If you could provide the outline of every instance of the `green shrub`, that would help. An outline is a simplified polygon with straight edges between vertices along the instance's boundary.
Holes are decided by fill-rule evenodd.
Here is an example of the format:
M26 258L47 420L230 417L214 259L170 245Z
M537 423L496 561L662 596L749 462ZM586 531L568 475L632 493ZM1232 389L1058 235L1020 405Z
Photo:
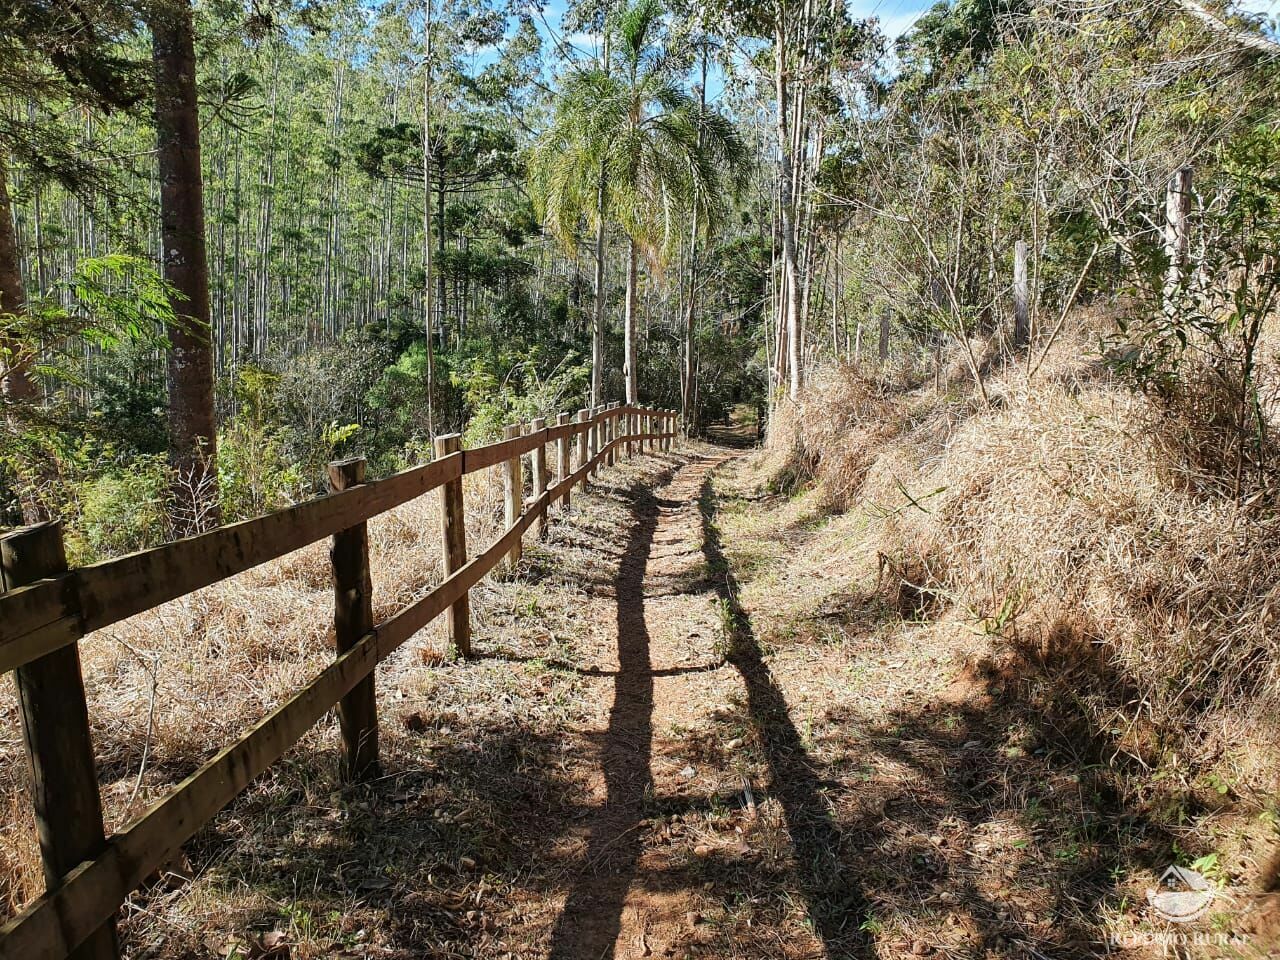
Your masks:
M79 565L148 548L164 542L171 534L166 510L170 479L170 470L163 456L153 455L136 458L123 467L75 484L79 515L71 518L67 526L67 549L71 565Z

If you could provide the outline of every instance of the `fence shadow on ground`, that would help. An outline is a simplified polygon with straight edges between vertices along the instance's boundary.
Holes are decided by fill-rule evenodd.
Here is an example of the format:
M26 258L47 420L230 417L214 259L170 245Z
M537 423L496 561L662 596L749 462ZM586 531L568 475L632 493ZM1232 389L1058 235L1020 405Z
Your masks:
M786 699L766 663L749 618L738 598L738 587L723 550L716 522L716 498L710 477L706 480L699 497L704 552L712 584L723 605L728 633L728 660L745 683L747 711L760 739L770 775L772 793L783 806L802 893L813 930L830 957L874 957L872 944L859 927L869 908L856 877L844 868L841 831L822 792L823 786L790 714Z

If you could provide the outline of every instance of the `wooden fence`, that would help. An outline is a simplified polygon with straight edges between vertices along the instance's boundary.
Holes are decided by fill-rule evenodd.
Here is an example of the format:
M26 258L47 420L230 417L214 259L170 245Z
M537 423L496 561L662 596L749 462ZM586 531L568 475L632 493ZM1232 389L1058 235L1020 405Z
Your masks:
M124 901L192 836L337 705L346 777L365 778L378 768L377 719L373 672L376 665L439 615L447 612L450 637L460 655L470 655L469 589L498 564L518 560L523 536L531 526L544 531L550 504L570 501L571 491L603 466L643 448L669 450L676 432L674 411L615 405L559 416L554 426L537 419L527 429L508 427L504 441L463 451L458 435L437 437L434 461L378 481L366 482L361 459L330 465L331 494L282 511L89 567L67 570L59 524L25 528L0 539L4 592L0 594L0 672L15 671L47 892L0 928L0 960L68 957L103 960L120 956L114 918ZM78 649L80 637L258 565L330 536L337 659L332 664L121 831L107 838L103 822ZM379 625L373 622L366 522L369 518L440 487L444 579L431 592ZM463 475L503 464L506 527L496 541L469 559L464 531ZM531 460L532 499L524 503L524 457ZM554 446L556 482L551 485L547 446Z

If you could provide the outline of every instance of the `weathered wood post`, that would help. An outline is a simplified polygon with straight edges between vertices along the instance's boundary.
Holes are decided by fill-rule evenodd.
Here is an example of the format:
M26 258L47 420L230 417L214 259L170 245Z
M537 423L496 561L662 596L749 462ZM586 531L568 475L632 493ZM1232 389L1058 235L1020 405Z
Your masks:
M674 435L676 424L674 411L667 410L664 427L664 432ZM673 436L668 436L662 440L662 450L665 452L671 452L673 443Z
M340 657L373 629L372 587L366 522L362 521L332 536L330 555L334 594L334 623L336 652ZM338 710L342 744L342 769L345 780L356 781L376 776L379 770L378 727L374 674L372 672L339 701ZM328 465L329 485L333 492L348 490L364 483L366 478L366 462L362 457L332 463Z
M545 437L532 451L532 494L535 504L547 489L547 467ZM548 504L539 508L533 526L535 537L542 538L546 533ZM545 432L547 421L543 418L535 418L530 425L531 433L540 434Z
M557 441L557 482L562 481L572 473L571 450L571 441L568 431L564 431ZM559 413L556 422L558 427L566 427L573 421L570 413ZM570 506L570 489L566 487L562 497L562 503L567 510Z
M1165 311L1171 310L1173 297L1182 281L1186 265L1189 246L1188 222L1192 198L1192 167L1187 165L1175 170L1167 185L1164 233L1164 245L1168 264L1164 291Z
M618 403L614 402L608 405L606 419L604 425L604 446L607 451L605 458L605 465L612 467L615 462L615 451L609 446L616 435L617 409Z
M646 434L653 434L655 419L652 408L645 407L644 421L644 425L643 429ZM654 448L654 441L651 437L644 441L645 449L652 452Z
M463 491L463 477L459 476L444 483L440 490L443 571L446 578L467 564ZM469 657L471 652L471 634L469 612L469 594L463 594L447 611L450 640L459 656ZM440 459L461 450L461 434L439 435L434 442L435 458Z
M888 306L882 306L879 318L879 331L878 358L881 365L885 364L889 358L890 312Z
M622 402L615 402L614 407L614 413L610 436L611 441L615 441L623 434L623 423ZM615 448L610 457L610 463L612 464L621 462L622 458L621 444L614 447Z
M596 410L597 419L594 427L595 435L595 451L599 459L594 473L598 474L605 463L604 453L606 425L608 417L607 405L603 405Z
M1026 345L1030 339L1030 312L1028 278L1028 247L1025 240L1016 240L1014 247L1013 276L1012 292L1014 315L1014 346L1019 347Z
M61 885L66 874L83 862L98 857L106 847L101 804L78 648L73 642L14 670L24 743L30 771L31 790L46 888L50 892ZM0 538L0 589L9 590L64 572L67 568L60 522L25 527ZM120 957L114 918L90 935L70 956L78 960L113 960Z
M599 417L602 407L594 407L590 409L587 433L587 447L589 468L587 472L590 477L596 473L596 467L594 463L596 455L599 450Z
M577 421L580 428L577 438L577 447L578 453L577 470L583 471L580 483L581 489L585 492L588 487L588 474L584 469L589 461L589 429L590 411L587 407L578 411Z
M506 461L503 474L504 486L504 528L509 529L520 519L523 499L523 480L522 457L517 454ZM508 554L506 563L508 570L514 570L522 557L522 538L517 538ZM521 424L506 425L503 438L509 440L520 437L522 433Z

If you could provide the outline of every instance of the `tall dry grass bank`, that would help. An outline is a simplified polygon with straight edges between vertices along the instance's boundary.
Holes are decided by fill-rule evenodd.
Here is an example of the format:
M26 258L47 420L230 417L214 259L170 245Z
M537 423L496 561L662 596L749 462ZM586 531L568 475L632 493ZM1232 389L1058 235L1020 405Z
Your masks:
M1233 803L1258 812L1273 807L1280 785L1280 517L1275 486L1213 475L1215 435L1189 427L1180 404L1213 402L1205 390L1189 389L1181 397L1148 397L1118 381L1101 359L1086 316L1073 334L1056 344L1032 379L1020 363L991 370L984 404L958 360L941 371L844 366L822 370L799 406L784 404L776 415L756 473L778 489L805 489L837 518L807 549L834 551L828 561L865 580L908 619L945 621L991 639L989 653L975 669L1017 685L1063 739L1111 767L1127 802L1159 807L1172 818ZM1265 421L1276 430L1280 340L1274 327L1263 353Z

